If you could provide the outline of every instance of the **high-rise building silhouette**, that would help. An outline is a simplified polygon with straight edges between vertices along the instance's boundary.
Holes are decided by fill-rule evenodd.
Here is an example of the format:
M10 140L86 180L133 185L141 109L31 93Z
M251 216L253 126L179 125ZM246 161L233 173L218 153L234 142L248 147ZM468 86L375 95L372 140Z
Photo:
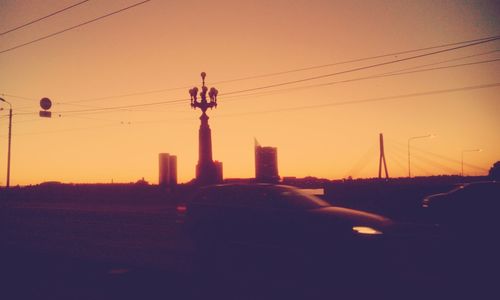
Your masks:
M257 182L261 182L274 183L278 182L280 178L278 174L277 155L277 147L263 147L258 144L257 140L255 140L255 177Z
M206 72L201 72L202 82L201 92L199 94L201 101L197 101L198 95L198 88L196 87L189 90L191 98L191 107L195 108L199 108L203 111L200 117L201 122L199 132L199 159L196 168L196 182L199 184L213 184L222 182L222 164L220 164L220 177L217 167L212 158L212 153L211 130L208 123L209 118L205 111L209 108L213 108L217 107L217 97L218 91L212 87L209 91L205 84ZM207 101L207 91L209 97L210 101Z
M175 155L171 155L167 153L159 153L159 186L170 187L177 185L177 158Z

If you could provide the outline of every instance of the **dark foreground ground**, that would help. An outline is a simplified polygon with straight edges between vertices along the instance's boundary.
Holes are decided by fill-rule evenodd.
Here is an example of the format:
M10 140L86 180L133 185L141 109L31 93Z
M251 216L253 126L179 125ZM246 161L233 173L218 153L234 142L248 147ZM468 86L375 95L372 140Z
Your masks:
M199 278L151 268L139 268L121 264L106 263L51 255L46 255L15 251L17 252L2 251L2 299L9 299L444 299L461 294L471 299L478 297L484 299L485 294L481 290L466 289L458 283L447 282L445 286L436 283L423 285L401 281L385 282L377 281L377 278L347 282L327 282L319 286L312 284L294 284L282 283L279 279L268 278L266 282L259 281L249 282L237 282L228 280L227 284L219 278Z
M268 276L258 279L239 278L238 272L231 273L235 278L213 276L202 276L181 274L163 269L139 267L122 263L111 263L89 259L72 258L64 256L23 251L9 251L3 250L0 271L2 299L499 299L497 271L489 274L490 278L484 282L485 274L469 274L462 278L460 267L449 273L447 278L415 278L411 281L394 279L390 281L383 279L385 269L381 271L381 278L373 277L367 278L360 275L359 279L340 279L334 275L324 274L325 278L319 282L288 281Z
M414 247L403 247L387 255L403 265L396 272L384 262L366 268L345 263L343 257L330 257L323 265L321 261L305 272L299 270L299 261L280 261L279 255L267 260L238 260L239 264L221 267L214 257L210 268L200 272L188 258L194 246L176 230L174 193L160 199L155 195L140 202L103 199L96 201L70 201L55 197L40 201L35 198L4 198L0 203L0 299L453 299L499 299L499 270L497 248L483 239L458 239ZM265 267L270 265L278 266L269 271Z

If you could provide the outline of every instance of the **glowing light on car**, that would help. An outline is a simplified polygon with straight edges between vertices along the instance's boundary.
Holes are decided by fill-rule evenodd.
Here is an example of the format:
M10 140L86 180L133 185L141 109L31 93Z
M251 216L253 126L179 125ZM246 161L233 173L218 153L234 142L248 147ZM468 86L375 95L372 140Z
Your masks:
M177 205L176 210L178 213L183 214L187 212L187 206L183 205Z
M353 231L359 234L368 235L378 235L382 234L382 232L370 227L364 226L356 226L352 227Z
M423 200L423 202L422 207L424 208L428 208L429 206L429 202L431 201L427 198Z

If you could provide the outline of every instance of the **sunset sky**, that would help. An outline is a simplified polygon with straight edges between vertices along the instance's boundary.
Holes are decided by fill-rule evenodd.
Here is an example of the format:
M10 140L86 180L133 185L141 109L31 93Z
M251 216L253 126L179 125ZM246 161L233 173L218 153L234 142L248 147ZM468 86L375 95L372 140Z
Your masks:
M264 146L277 146L280 176L315 176L329 179L375 177L378 171L378 134L384 133L388 169L391 177L408 176L407 143L410 137L434 134L434 138L412 140L412 175L460 174L462 150L479 149L483 152L464 152L464 173L483 176L500 157L500 39L418 58L411 57L467 45L462 42L500 36L500 5L498 1L399 1L268 1L169 1L153 0L86 25L16 49L3 51L143 1L139 0L91 1L17 30L0 35L0 96L12 104L14 113L13 121L11 185L24 185L50 181L75 182L132 182L143 177L151 183L158 183L158 153L165 152L178 156L178 175L180 183L193 179L198 158L198 132L200 111L190 108L188 89L201 85L200 72L207 72L206 84L219 90L218 108L209 112L214 158L223 162L225 178L254 177L254 137ZM0 0L0 34L81 1L77 0ZM0 185L5 184L7 158L8 104L0 103ZM39 99L49 97L53 103L51 119L38 117Z

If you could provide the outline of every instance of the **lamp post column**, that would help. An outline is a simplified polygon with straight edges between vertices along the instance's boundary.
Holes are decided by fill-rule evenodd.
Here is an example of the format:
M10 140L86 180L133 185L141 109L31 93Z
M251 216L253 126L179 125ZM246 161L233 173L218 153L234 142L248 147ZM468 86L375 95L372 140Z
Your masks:
M433 137L433 135L431 134L423 136L418 136L410 137L408 140L408 178L411 178L411 168L410 151L410 141L414 139L429 138Z

